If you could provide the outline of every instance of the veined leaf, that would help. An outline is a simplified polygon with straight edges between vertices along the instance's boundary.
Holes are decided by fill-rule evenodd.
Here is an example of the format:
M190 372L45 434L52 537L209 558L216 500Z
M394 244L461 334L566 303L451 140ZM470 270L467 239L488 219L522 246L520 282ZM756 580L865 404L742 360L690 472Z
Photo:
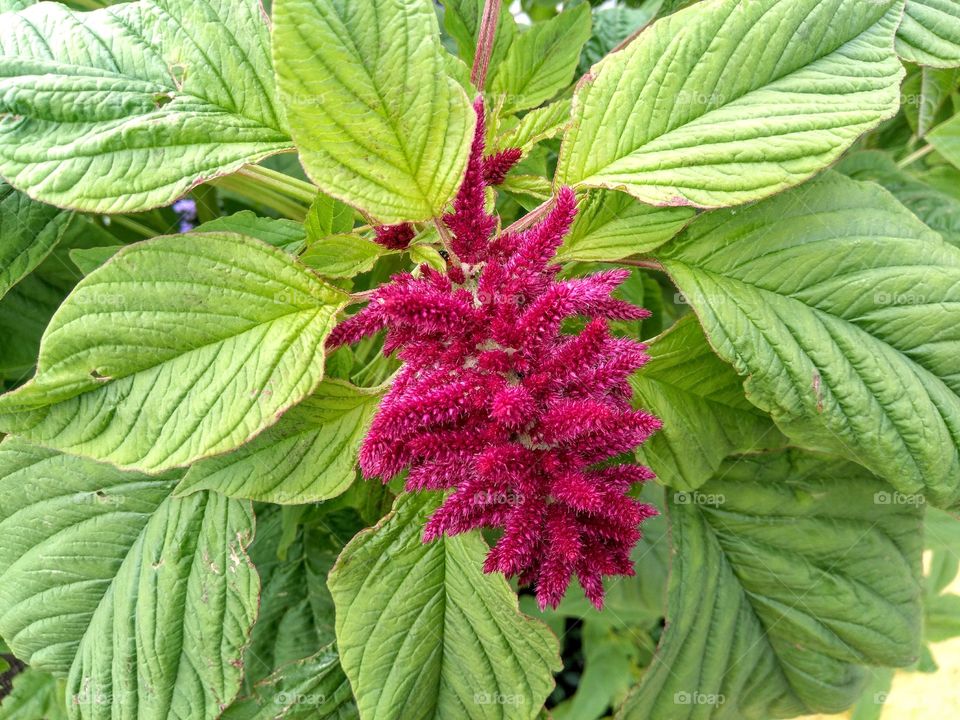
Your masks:
M24 386L0 398L0 426L42 444L128 468L157 472L233 449L276 422L281 413L313 392L323 375L323 343L347 297L318 279L283 252L251 238L227 233L204 233L162 237L129 246L80 282L55 315L43 337L36 376Z
M893 50L893 38L904 0L828 0L750 0L707 0L655 22L624 49L607 57L582 81L574 99L573 121L562 146L557 175L559 183L623 190L650 204L722 207L759 199L805 180L834 161L860 135L897 113L903 69Z
M938 118L942 115L949 106L951 94L957 91L960 80L960 70L955 68L949 69L924 68L921 72L921 89L916 133L922 138L939 122Z
M310 207L303 226L307 236L308 242L314 242L329 235L349 233L353 228L354 212L352 208L330 196L319 193Z
M67 692L70 718L102 720L158 720L177 717L214 718L239 692L241 677L240 659L256 614L259 580L244 551L254 532L250 505L211 494L198 494L182 501L168 497L177 479L121 472L108 466L8 439L0 447L0 631L18 655L37 668L68 675Z
M764 720L819 712L838 713L856 700L868 677L864 665L909 666L918 656L921 613L922 506L882 501L890 496L887 485L851 462L791 450L767 455L735 457L724 464L716 478L692 494L678 493L668 503L673 545L667 624L653 664L617 716L626 720Z
M663 244L680 231L695 215L695 211L689 207L661 208L647 205L624 193L607 190L594 190L589 192L580 200L578 214L571 229L557 255L560 260L579 260L583 261L606 260L618 260L632 255L647 252Z
M484 575L481 570L487 546L477 533L446 538L424 546L421 541L422 528L428 514L437 507L436 498L410 494L399 497L392 513L376 527L357 536L345 548L327 580L336 605L336 629L342 664L355 692L361 718L424 720L431 718L500 719L529 718L539 709L554 685L552 673L560 668L556 640L545 626L519 613L515 594L500 575Z
M591 16L589 4L582 4L566 10L548 21L536 24L522 32L514 39L489 83L490 93L504 97L503 111L509 113L537 107L554 96L572 82L582 47L590 36Z
M250 499L279 504L305 504L327 500L344 492L355 479L358 448L382 394L378 389L359 388L340 381L326 380L308 397L285 414L275 425L232 453L202 461L192 466L177 489L178 496L202 490L212 490L230 497Z
M854 181L832 172L817 181L741 211L708 213L656 253L697 313L712 347L744 377L749 400L771 415L786 435L811 447L831 449L869 468L905 493L926 492L932 501L948 504L960 497L960 353L960 250L946 244L879 186Z
M495 141L495 150L501 150L507 148L520 148L526 155L540 141L554 137L563 131L570 119L571 103L569 99L560 99L550 104L527 113L514 127L497 137Z
M72 218L71 214L54 207L36 202L4 183L0 182L0 299L14 285L34 269L49 253L61 238Z
M430 0L277 0L274 4L274 55L280 87L285 99L292 132L305 170L323 191L369 213L383 223L428 219L440 215L446 203L453 197L464 171L476 117L462 87L447 75L435 12Z
M960 67L960 4L952 0L907 0L904 16L897 33L896 47L899 54L904 60L926 66L941 68Z
M300 258L304 264L314 269L319 274L330 278L351 277L370 270L379 258L388 251L381 245L356 235L338 234L324 237L312 242Z
M649 347L650 363L630 379L636 404L660 417L664 424L662 429L636 450L638 459L652 468L662 483L680 490L696 489L710 478L729 455L785 446L787 441L769 418L744 399L742 382L732 367L720 360L708 344L695 318L688 316L651 342Z
M193 232L198 233L212 232L221 233L233 233L251 237L293 254L300 252L305 246L306 234L304 225L289 219L281 219L258 216L253 211L245 210L226 216L218 217L203 223L195 228Z
M580 74L588 73L592 65L601 60L615 48L651 21L659 10L658 2L645 2L642 7L637 8L620 5L593 10L592 34L583 49L579 63Z
M211 0L201 4L186 0L140 0L90 12L75 12L57 3L42 3L5 15L0 31L0 115L7 115L0 125L0 174L18 188L43 201L80 210L113 213L141 210L167 204L201 181L233 172L241 166L290 147L281 112L276 105L266 22L256 0Z

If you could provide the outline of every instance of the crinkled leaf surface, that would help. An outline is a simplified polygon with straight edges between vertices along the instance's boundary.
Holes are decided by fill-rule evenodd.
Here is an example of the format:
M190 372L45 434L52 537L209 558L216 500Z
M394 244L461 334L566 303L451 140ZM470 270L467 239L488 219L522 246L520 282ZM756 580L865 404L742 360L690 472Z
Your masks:
M637 459L653 468L662 483L680 490L695 489L708 480L728 455L784 446L786 440L770 419L744 398L742 381L731 367L718 358L708 344L701 329L693 317L688 316L651 342L649 347L650 363L630 379L636 404L661 418L664 427L637 449Z
M0 182L0 299L14 285L34 269L50 252L62 236L72 218L71 214L54 207L36 202L4 183Z
M274 4L273 50L279 82L293 134L304 168L317 185L327 193L369 213L383 223L428 219L440 215L446 203L453 197L464 171L475 121L471 105L462 87L448 75L434 7L429 0L277 0Z
M0 175L35 198L64 207L97 212L121 212L141 210L167 204L201 181L234 171L243 165L291 146L276 102L267 25L257 0L140 0L90 12L75 12L57 3L40 3L5 16L0 26L0 137Z
M899 54L904 60L926 66L944 68L960 66L960 4L952 0L907 0L904 16L897 33L896 47Z
M253 514L248 504L205 493L181 500L169 497L177 478L122 472L103 464L36 447L17 438L0 443L0 631L17 655L36 667L68 676L67 694L70 717L97 720L189 718L215 718L240 690L242 668L240 659L256 615L259 581L245 550L253 535Z
M235 448L277 421L279 415L311 393L323 376L323 343L347 297L318 279L283 252L251 238L226 232L161 237L133 245L117 253L109 262L82 280L57 312L43 336L36 375L28 384L0 398L0 427L52 447L133 469L160 471Z
M315 392L285 414L278 423L232 453L202 461L192 466L177 489L178 495L211 489L226 496L282 504L305 504L327 500L344 492L355 479L358 449L381 396L380 390L355 387L342 381L324 380Z
M436 498L424 494L400 496L393 513L373 529L361 533L347 545L327 579L336 607L336 630L343 668L352 684L362 718L415 720L455 718L530 718L536 715L554 685L552 673L560 668L557 641L546 626L519 613L515 594L500 575L483 575L481 566L488 547L477 533L421 544L421 533L426 518L437 506Z
M903 69L893 49L893 36L902 11L903 0L789 0L707 0L655 22L621 51L608 56L582 81L575 98L572 123L562 147L557 176L560 183L625 190L649 204L719 207L755 200L801 182L833 162L861 134L897 112Z
M787 435L811 447L828 448L870 468L905 493L926 492L934 502L948 504L960 497L960 336L960 250L947 244L878 185L858 182L832 172L817 181L741 211L722 211L706 215L655 253L691 303L715 351L743 377L749 400L770 414Z
M906 666L918 657L921 614L920 563L922 548L922 506L876 501L889 487L855 464L824 456L789 451L730 459L698 493L672 496L669 503L673 557L669 593L667 625L651 668L617 715L628 720L757 720L843 710L857 699L867 678L864 665Z

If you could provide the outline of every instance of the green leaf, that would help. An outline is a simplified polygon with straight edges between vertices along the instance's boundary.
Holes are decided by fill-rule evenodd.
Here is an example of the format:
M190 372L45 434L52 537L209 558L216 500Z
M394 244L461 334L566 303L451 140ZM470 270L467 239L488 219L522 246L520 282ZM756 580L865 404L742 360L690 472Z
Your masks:
M252 695L239 700L221 716L221 720L358 720L358 716L349 684L339 664L335 645L330 645L311 657L287 665L257 685Z
M182 501L168 497L176 478L120 472L108 466L8 439L0 445L0 608L0 631L20 658L39 669L69 675L67 689L70 717L118 720L182 717L215 719L241 688L241 652L248 640L256 613L259 582L245 550L253 535L253 515L248 505L212 494L198 494Z
M0 699L0 720L67 720L67 715L63 684L50 674L32 668L28 668L13 678L13 689L9 695Z
M447 75L435 12L430 0L277 0L274 4L274 54L279 84L284 96L291 129L304 169L324 192L365 211L383 223L438 217L454 194L464 171L476 117L462 87Z
M931 642L939 642L960 636L960 596L953 594L943 594L928 599L925 608L925 639Z
M586 74L594 64L601 60L616 47L652 20L657 12L659 3L655 1L645 3L643 7L635 8L620 5L593 10L593 32L582 51L579 63L580 74Z
M598 64L581 82L575 97L572 123L561 150L557 175L559 183L623 190L650 204L719 207L755 200L800 183L835 160L860 135L897 113L903 70L893 50L893 36L904 1L820 0L752 0L706 0L656 22L626 47Z
M343 667L353 687L362 718L421 720L429 718L528 718L539 709L554 686L552 673L560 668L556 638L542 624L518 613L516 596L500 575L484 575L481 567L488 548L477 533L447 538L425 545L420 540L425 519L437 506L436 499L423 494L400 496L392 513L376 527L359 535L343 550L327 581L336 605L336 629Z
M694 490L711 478L728 455L781 447L787 442L770 419L744 398L742 382L731 366L720 360L711 348L695 318L688 316L651 342L649 347L650 363L630 379L636 404L660 417L664 427L637 450L637 459L653 468L662 483L679 490Z
M320 193L311 205L304 223L308 243L312 243L330 235L349 233L353 229L354 211L347 205L327 195Z
M325 501L344 492L354 480L358 449L381 396L381 390L356 387L342 381L324 380L315 392L285 414L278 423L232 453L202 461L192 466L177 489L176 495L185 495L202 490L212 490L229 497L281 504L302 504Z
M319 280L283 252L250 238L224 232L160 237L127 247L102 267L82 280L63 304L44 334L36 375L28 384L0 398L0 424L4 429L58 449L134 469L157 472L234 449L277 421L284 411L310 394L323 376L323 343L347 297Z
M566 127L570 119L571 103L569 99L562 99L527 113L514 127L497 137L494 144L494 150L497 151L508 148L520 148L526 155L538 143L544 140L552 138L561 133Z
M939 125L927 134L926 138L930 144L954 166L960 169L960 113L949 120Z
M660 208L647 205L624 193L605 190L594 190L584 195L580 201L578 216L557 255L560 260L606 261L617 260L636 254L647 252L663 244L680 231L695 215L695 210L688 208Z
M902 22L897 32L896 49L902 59L922 65L940 68L960 67L960 5L953 0L907 0L905 12Z
M19 12L6 14L0 32L0 113L19 117L0 132L0 173L16 187L45 202L87 211L119 213L166 205L202 181L238 170L242 165L291 147L275 96L266 23L257 0L212 0L203 4L180 0L140 0L90 12L74 12L57 3L39 3Z
M572 82L582 47L590 36L591 20L589 4L580 4L545 22L535 24L518 35L511 44L504 58L490 79L489 88L490 94L504 97L503 112L510 113L537 107L557 94Z
M864 151L848 155L835 168L857 180L869 180L879 183L922 220L951 244L960 247L960 200L938 190L901 170L890 156L878 151Z
M36 202L4 183L0 182L0 299L12 287L40 264L62 237L73 216L57 208Z
M696 495L681 494L669 504L673 548L667 625L653 664L618 715L624 719L681 720L688 718L736 718L755 720L843 710L856 700L867 677L863 665L909 666L919 654L922 508L914 504L884 504L877 501L887 486L854 464L824 456L790 451L731 459Z
M385 247L357 235L339 234L326 236L311 243L300 259L306 265L314 269L318 274L332 278L351 277L370 270L381 256L387 252Z
M305 229L303 224L287 219L279 219L259 216L248 209L228 216L215 218L196 227L193 232L198 233L214 232L219 233L234 233L249 236L290 253L296 253L302 250L306 241Z
M84 275L88 275L95 270L104 264L118 252L124 248L124 245L113 245L88 248L82 248L74 249L69 252L69 256L71 260L79 269Z
M938 119L945 111L949 110L951 94L956 91L960 74L957 69L939 69L923 67L921 75L921 92L918 113L918 122L917 133L919 137L923 137L938 123Z
M923 492L936 503L951 503L960 496L960 355L955 351L960 335L960 251L946 244L879 186L829 173L817 181L744 210L709 213L655 253L698 314L713 349L743 377L749 400L769 414L789 437L806 446L833 450L885 477L904 494Z

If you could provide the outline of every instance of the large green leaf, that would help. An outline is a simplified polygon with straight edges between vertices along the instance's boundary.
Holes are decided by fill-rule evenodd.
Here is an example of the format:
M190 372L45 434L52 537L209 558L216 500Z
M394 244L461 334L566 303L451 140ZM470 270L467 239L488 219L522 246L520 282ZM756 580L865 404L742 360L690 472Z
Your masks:
M619 5L593 10L592 35L584 46L579 63L579 71L583 74L587 73L593 64L601 60L624 41L651 21L659 9L659 2L645 2L642 7L636 8Z
M519 613L516 596L501 576L481 573L487 547L478 533L443 539L424 546L421 541L422 525L438 503L426 494L400 496L392 513L374 529L361 533L345 548L327 580L336 605L336 630L343 667L354 689L362 718L416 720L456 718L533 718L554 686L552 672L560 669L557 642L545 626Z
M444 10L444 28L456 42L460 58L469 65L473 65L482 14L485 3L484 0L441 0ZM508 5L504 3L501 7L501 12L495 32L495 37L488 68L488 75L496 69L514 39L517 29L517 25Z
M466 165L475 119L469 100L461 86L447 75L435 12L430 0L275 0L273 16L274 57L294 139L307 172L323 191L363 210L384 223L427 219L440 215L457 188Z
M17 655L38 668L69 675L67 693L71 718L121 719L216 718L241 688L241 651L249 639L257 608L258 578L245 552L254 531L250 506L212 494L198 494L182 501L169 497L176 478L121 472L108 466L8 439L0 447L0 629Z
M243 165L291 146L277 105L269 52L269 40L262 10L257 0L140 0L90 12L75 12L58 3L41 3L5 16L0 28L0 114L10 115L0 129L0 175L35 198L62 206L97 212L126 212L167 204L201 181L234 171Z
M358 448L381 397L381 390L356 387L342 381L325 380L314 393L284 415L278 423L233 453L202 461L192 466L177 489L178 495L204 490L213 490L228 496L281 504L304 504L327 500L344 492L355 479Z
M661 245L679 232L696 214L690 207L660 208L647 205L624 193L607 190L593 190L580 199L577 217L557 255L562 260L604 261L617 260L636 254L647 252Z
M688 316L651 342L649 350L651 362L631 378L636 404L662 418L665 427L637 449L638 459L652 468L662 483L680 490L695 489L708 480L728 455L784 446L786 440L770 419L744 398L742 382L733 369L717 357L694 318Z
M772 417L788 436L811 447L831 449L869 468L905 493L927 492L936 503L950 503L960 497L960 352L960 250L946 244L881 187L830 173L817 181L741 211L723 211L706 215L655 253L701 319L711 346L744 377L749 399Z
M313 392L323 375L323 342L347 296L320 281L283 252L251 238L224 232L161 237L133 245L117 253L109 262L83 279L63 304L44 333L36 375L27 385L0 398L0 427L52 447L134 469L159 471L238 447L277 420L284 411Z
M960 4L953 0L907 0L905 13L897 34L896 48L900 56L905 60L927 66L945 68L960 66Z
M578 63L582 47L590 36L591 16L589 4L581 4L563 12L546 22L536 24L517 36L513 41L489 83L490 93L504 98L503 112L514 112L537 107L557 94L571 83Z
M558 182L623 190L650 204L719 207L755 200L801 182L831 163L860 135L897 112L903 70L893 50L893 37L904 0L790 0L707 0L656 22L625 48L599 63L580 85L574 103L573 122L565 138L558 167Z
M62 236L72 218L71 213L65 213L58 208L36 202L4 183L0 182L0 299L15 284L35 268L50 252Z
M922 549L922 509L918 504L883 502L888 486L854 464L837 459L790 451L730 459L713 480L694 494L679 494L669 504L673 548L667 625L653 664L618 716L629 720L765 720L817 712L838 712L854 702L867 678L863 665L907 666L918 657L921 616L920 562Z

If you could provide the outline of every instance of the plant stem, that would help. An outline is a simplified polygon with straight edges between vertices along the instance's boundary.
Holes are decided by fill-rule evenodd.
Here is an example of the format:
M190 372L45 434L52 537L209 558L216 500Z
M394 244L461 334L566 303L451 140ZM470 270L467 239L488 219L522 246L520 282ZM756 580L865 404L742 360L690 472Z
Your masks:
M935 149L933 145L928 144L922 148L912 153L897 163L899 168L904 168L916 161L924 157L930 153Z
M257 204L275 211L285 217L302 222L306 218L307 209L303 205L276 191L253 180L250 176L237 174L220 177L210 180L209 183L241 196Z
M602 261L603 263L608 264L620 265L654 270L664 272L665 270L662 264L655 260L651 259L622 259L624 260L612 261Z
M246 165L239 170L237 174L252 179L282 195L295 199L309 206L316 198L318 190L314 185L262 166L252 165Z
M483 92L494 43L496 30L499 19L501 6L501 0L485 0L478 37L477 45L471 75L471 80L477 89Z
M156 237L159 233L151 228L137 221L121 215L111 215L106 217L106 221L110 224L115 224L118 226L123 227L144 236L146 238Z
M526 229L534 225L547 215L552 208L555 202L555 196L552 196L539 206L520 218L509 226L502 232L507 233L516 233Z

